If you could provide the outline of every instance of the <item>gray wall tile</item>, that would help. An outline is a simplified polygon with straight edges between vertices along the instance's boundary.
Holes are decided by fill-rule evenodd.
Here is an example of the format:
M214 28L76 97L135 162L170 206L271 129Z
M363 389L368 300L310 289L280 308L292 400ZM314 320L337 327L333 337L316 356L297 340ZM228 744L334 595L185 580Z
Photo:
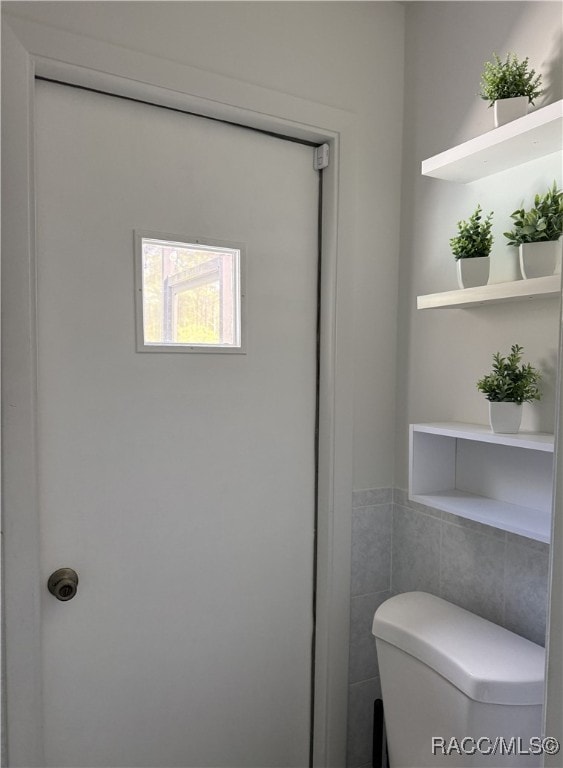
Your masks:
M394 488L393 491L393 502L402 506L408 506L408 491L404 489Z
M413 501L408 498L408 491L399 489L395 489L394 494L394 503L408 509L416 510L428 515L440 518L442 514L441 511L423 504L419 502Z
M462 607L496 623L503 624L504 614L504 575L505 541L479 533L473 530L444 522L442 534L441 569L441 583L440 596Z
M350 645L349 678L350 683L360 682L375 677L379 675L374 638L372 631L373 618L376 610L391 594L387 591L379 593L365 595L351 598Z
M545 642L548 585L549 577L549 545L525 539L520 543L513 537L507 541L505 573L505 627L543 646Z
M525 547L543 553L547 553L549 556L549 544L513 533L507 532L506 534L507 542Z
M393 488L379 488L377 489L373 489L354 491L353 494L352 505L354 508L361 507L373 506L381 504L387 504L393 501Z
M348 728L347 753L347 768L357 768L371 762L372 756L373 724L373 703L376 698L381 698L381 691L379 677L362 682L349 685Z
M439 568L441 520L400 506L395 506L393 518L392 581L392 592L404 592L414 590L420 590L438 594L440 572Z
M352 557L351 590L352 596L389 590L390 582L392 519L392 503L382 505L352 509Z
M478 533L494 537L500 539L505 540L507 536L506 531L461 517L457 515L444 511L441 512L442 520L449 523L473 530Z

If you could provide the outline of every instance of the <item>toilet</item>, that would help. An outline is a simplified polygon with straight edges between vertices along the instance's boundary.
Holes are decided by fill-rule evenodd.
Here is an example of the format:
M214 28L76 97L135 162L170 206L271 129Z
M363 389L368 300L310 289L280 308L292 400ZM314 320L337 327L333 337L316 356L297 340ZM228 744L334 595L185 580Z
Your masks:
M439 766L498 767L540 766L543 762L540 754L545 655L543 648L503 628L433 595L422 592L408 592L389 598L376 610L373 625L380 675L390 768L435 768Z

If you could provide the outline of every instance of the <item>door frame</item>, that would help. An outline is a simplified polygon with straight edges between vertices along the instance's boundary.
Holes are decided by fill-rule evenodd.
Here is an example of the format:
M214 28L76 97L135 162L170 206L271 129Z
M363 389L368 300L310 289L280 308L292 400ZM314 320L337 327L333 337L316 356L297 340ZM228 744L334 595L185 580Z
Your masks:
M161 105L330 146L330 166L323 171L319 405L315 673L313 766L341 766L345 764L347 719L352 479L352 268L355 245L355 119L351 113L247 83L17 18L5 12L2 27L2 117L2 226L3 378L3 522L5 709L8 765L15 766L43 766L40 605L42 589L39 566L39 525L36 442L35 219L34 202L34 78L39 76Z

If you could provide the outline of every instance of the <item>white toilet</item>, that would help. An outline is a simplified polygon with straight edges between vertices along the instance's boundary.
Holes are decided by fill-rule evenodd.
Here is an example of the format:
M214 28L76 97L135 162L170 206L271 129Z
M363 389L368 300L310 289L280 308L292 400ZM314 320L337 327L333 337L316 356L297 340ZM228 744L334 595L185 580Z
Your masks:
M390 768L435 768L439 766L507 766L511 768L542 765L540 749L545 653L543 648L503 628L439 598L423 592L409 592L390 598L377 609L373 623L379 665Z

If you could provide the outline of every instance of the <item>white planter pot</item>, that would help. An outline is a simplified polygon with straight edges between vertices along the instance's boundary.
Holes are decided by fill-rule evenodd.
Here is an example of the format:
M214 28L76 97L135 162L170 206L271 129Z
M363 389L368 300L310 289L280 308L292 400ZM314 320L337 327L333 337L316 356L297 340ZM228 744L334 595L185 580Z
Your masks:
M547 241L521 244L519 247L520 268L524 279L546 276L561 273L562 252L563 246L563 241L561 238L556 241Z
M525 96L496 100L494 103L494 122L496 128L526 115L528 111L529 99Z
M490 257L478 257L476 258L461 258L457 260L457 277L459 286L461 289L479 286L486 285L489 277Z
M489 402L489 418L492 431L496 433L513 434L517 433L520 427L522 415L522 405L511 402Z

